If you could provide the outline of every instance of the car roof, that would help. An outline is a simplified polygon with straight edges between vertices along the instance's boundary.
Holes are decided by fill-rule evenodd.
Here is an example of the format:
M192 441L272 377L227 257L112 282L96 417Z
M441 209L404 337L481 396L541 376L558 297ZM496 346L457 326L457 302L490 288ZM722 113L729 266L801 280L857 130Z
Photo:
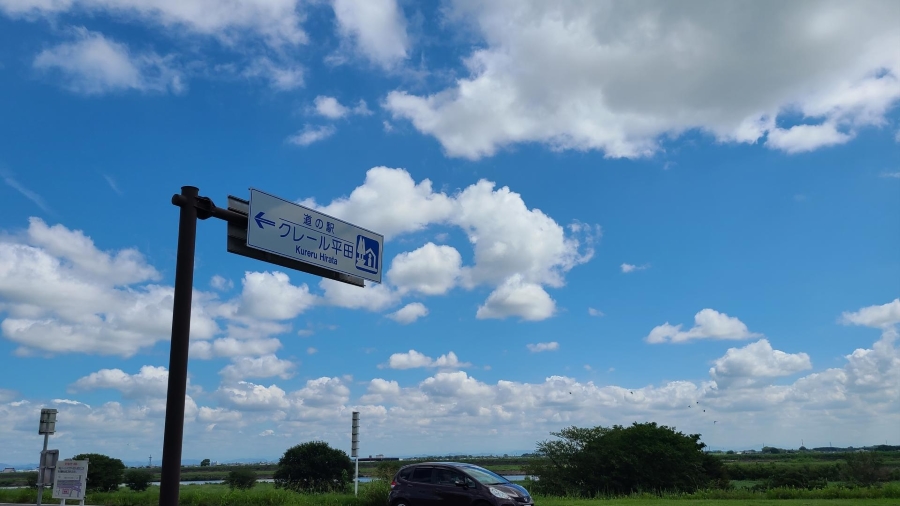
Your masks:
M454 462L447 462L436 461L432 462L422 462L411 464L403 467L405 468L417 466L436 466L434 465L462 468L467 468L484 469L479 466L472 464L468 463Z

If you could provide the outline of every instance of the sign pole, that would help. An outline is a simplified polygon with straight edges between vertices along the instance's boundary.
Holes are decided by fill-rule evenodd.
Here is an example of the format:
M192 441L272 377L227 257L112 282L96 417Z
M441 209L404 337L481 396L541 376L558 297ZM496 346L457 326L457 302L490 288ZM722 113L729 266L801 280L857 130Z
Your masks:
M180 214L174 289L173 315L169 365L166 409L159 502L160 506L178 506L179 495L186 387L188 363L189 343L195 246L198 214L197 205L198 187L183 186L181 194L173 196L172 203L180 207Z
M383 236L310 209L303 223L312 222L319 240L318 247L322 253L312 251L313 236L308 237L309 244L302 248L297 244L293 251L299 259L283 252L254 248L250 240L250 206L251 202L229 197L229 209L218 208L208 197L199 196L199 188L184 185L180 194L175 194L171 201L180 211L174 290L173 311L159 503L160 506L178 506L179 494L190 333L191 312L197 220L205 220L212 217L229 222L228 251L338 281L363 287L363 277L380 283ZM277 222L266 217L266 212L297 213L303 207L269 196L279 206L288 203L288 207L269 208L255 213L253 220L260 231L272 234ZM308 235L305 231L290 230L294 226L306 227L285 219L280 214L277 238L283 239L288 235L280 231L286 227L296 235L291 235L291 242L298 242ZM307 262L311 258L328 265L319 265ZM333 267L344 265L345 273ZM251 196L260 193L251 189ZM351 245L351 233L356 243ZM232 200L237 208L231 209ZM299 254L300 249L309 253ZM361 251L353 252L354 246Z
M352 414L351 447L351 455L355 461L355 465L354 492L357 497L358 495L358 483L359 476L358 467L359 459L358 455L359 433L359 411L353 411Z
M41 455L41 462L39 472L39 476L38 491L36 503L37 506L42 506L42 498L44 486L44 476L45 472L44 463L44 455L46 454L48 447L48 443L49 433L45 431L44 435L43 448Z

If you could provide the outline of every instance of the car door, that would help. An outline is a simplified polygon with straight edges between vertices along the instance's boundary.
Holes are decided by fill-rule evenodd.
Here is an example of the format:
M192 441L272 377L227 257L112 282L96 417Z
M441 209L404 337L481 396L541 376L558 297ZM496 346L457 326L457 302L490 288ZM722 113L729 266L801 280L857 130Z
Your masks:
M470 488L466 486L466 477L461 473L455 469L442 467L436 467L433 472L433 481L435 486L434 490L437 497L437 501L436 505L445 506L467 506L471 505L474 492L474 487Z
M407 492L407 497L411 506L436 506L439 504L435 492L435 486L432 480L434 466L418 466L413 469L406 486Z

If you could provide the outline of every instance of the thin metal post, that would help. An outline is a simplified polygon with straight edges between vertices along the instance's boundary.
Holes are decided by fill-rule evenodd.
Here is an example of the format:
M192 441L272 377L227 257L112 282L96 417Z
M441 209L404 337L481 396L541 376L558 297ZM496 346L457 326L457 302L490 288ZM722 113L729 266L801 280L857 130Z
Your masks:
M199 192L198 188L190 186L183 186L181 194L173 196L172 203L180 207L180 214L175 275L172 332L171 336L169 370L159 501L159 506L178 506L179 495L188 358L196 233L198 213L196 204Z
M49 433L44 434L43 450L41 454L41 461L39 467L39 476L38 493L36 503L37 506L42 506L42 498L44 486L44 475L46 471L44 457L47 451L48 447L48 443Z
M355 488L354 486L355 495L358 496L358 487L359 481L358 483L359 475L359 457L356 457L355 462L356 467L355 474Z

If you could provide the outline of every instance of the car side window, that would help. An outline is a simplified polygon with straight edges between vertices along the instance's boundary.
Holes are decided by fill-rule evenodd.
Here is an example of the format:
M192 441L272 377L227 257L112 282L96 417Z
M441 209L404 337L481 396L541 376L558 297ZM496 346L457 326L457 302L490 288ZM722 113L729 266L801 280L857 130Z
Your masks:
M429 467L418 467L413 470L409 481L413 482L424 483L431 483L432 472L433 468Z
M436 468L434 472L434 482L439 485L449 485L454 486L458 483L463 483L464 477L459 472L444 468Z
M398 474L398 478L408 481L413 470L412 468L405 468L407 469L402 469Z

